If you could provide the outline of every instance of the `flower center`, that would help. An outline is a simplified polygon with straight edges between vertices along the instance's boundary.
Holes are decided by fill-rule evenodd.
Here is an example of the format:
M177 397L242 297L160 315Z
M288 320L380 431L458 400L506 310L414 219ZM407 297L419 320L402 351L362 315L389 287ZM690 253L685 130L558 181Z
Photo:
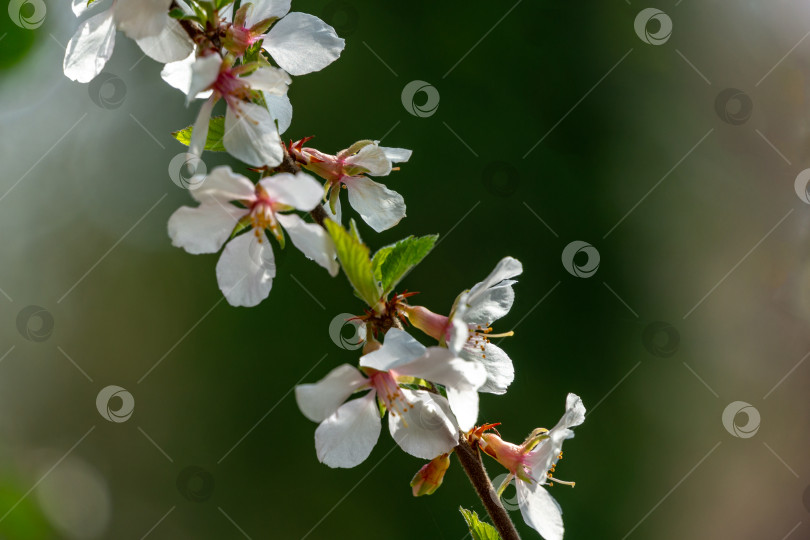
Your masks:
M238 111L239 102L249 100L251 91L249 84L240 79L231 69L223 69L218 76L211 88L225 99L229 107L231 107Z
M375 389L380 399L381 399L391 415L395 416L398 414L401 416L414 406L408 402L401 389L396 379L396 373L391 371L376 371L370 375L370 386Z
M498 338L509 337L514 335L513 331L497 334L492 334L492 327L483 328L481 325L476 325L470 324L467 345L473 349L480 349L482 354L482 358L486 358L485 350L487 344L491 343L490 338Z

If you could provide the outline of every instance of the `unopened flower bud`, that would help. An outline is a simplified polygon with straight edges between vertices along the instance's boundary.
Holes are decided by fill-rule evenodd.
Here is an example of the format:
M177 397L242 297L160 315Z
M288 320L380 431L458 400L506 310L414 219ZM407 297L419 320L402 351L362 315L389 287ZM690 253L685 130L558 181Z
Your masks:
M409 485L413 488L413 495L416 497L424 495L430 495L436 491L442 483L445 474L449 467L450 463L449 454L444 454L435 458L427 464L422 467L414 476Z

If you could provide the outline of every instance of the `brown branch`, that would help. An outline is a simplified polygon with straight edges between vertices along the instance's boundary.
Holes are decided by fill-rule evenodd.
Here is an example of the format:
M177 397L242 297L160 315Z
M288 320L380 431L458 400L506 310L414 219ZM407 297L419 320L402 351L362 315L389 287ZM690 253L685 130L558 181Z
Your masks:
M459 439L459 444L455 449L455 453L492 520L494 526L498 531L502 540L520 540L520 537L506 510L503 506L495 490L484 467L477 445L473 446L467 441L466 437L462 434Z

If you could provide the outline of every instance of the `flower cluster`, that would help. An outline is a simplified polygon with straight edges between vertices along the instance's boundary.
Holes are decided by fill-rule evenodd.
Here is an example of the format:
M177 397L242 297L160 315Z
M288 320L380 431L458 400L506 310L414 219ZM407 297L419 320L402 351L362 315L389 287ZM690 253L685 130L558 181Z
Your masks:
M160 77L186 95L186 104L202 101L193 124L173 135L189 148L180 156L199 161L204 151L225 151L245 165L243 174L226 165L192 178L187 187L196 205L179 207L168 220L168 234L173 244L191 254L221 253L215 269L218 286L231 306L256 306L269 296L276 273L275 252L290 243L334 277L342 270L356 294L366 305L361 320L365 339L358 365L338 365L317 383L296 386L295 395L303 415L319 424L315 431L316 458L330 467L353 468L368 458L379 437L385 415L392 438L408 454L429 461L410 482L415 496L431 494L439 487L450 464L450 454L470 450L477 457L481 451L508 469L507 483L514 479L524 520L548 540L562 539L563 527L558 505L542 486L559 481L552 477L564 440L573 436L571 428L584 422L585 410L579 397L569 393L564 417L552 430L536 429L520 446L502 440L492 424L478 425L479 393L504 395L515 378L514 362L496 342L514 333L494 331L492 325L513 307L515 278L524 271L520 261L505 256L485 279L460 293L451 307L438 313L413 302L415 292L394 293L398 283L432 250L438 236L409 237L371 253L352 218L344 228L340 192L346 189L349 206L376 233L397 226L407 214L403 196L380 182L412 157L410 150L380 146L379 141L361 140L332 155L309 145L313 136L284 144L280 136L292 125L293 109L288 94L293 78L323 69L339 58L345 44L332 27L313 15L291 11L290 0L114 0L102 9L96 0L73 0L73 12L83 19L65 51L64 74L72 80L86 83L99 75L112 55L118 30L135 41L145 54L164 65ZM412 335L414 329L433 344L425 346ZM213 115L218 103L225 115ZM504 511L499 502L489 512Z

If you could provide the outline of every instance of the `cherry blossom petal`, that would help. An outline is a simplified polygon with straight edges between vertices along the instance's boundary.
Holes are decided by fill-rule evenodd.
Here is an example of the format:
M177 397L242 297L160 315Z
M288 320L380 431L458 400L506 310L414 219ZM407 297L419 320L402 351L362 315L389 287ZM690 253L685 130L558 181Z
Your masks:
M416 457L424 459L432 459L439 455L449 452L453 448L458 445L458 429L455 424L450 407L446 399L441 396L422 391L413 391L405 388L401 389L406 401L412 406L403 414L389 412L389 430L393 438L404 451Z
M473 428L477 422L479 409L479 392L471 387L464 388L448 387L446 388L447 398L451 409L456 418L459 428L463 431L467 431Z
M537 482L530 484L517 479L516 492L521 513L526 523L533 528L546 540L562 540L564 532L562 517L562 511L556 500Z
M320 423L330 416L357 390L368 381L355 367L348 364L344 364L335 368L317 383L296 386L295 391L296 400L301 411L308 419Z
M288 14L274 25L263 42L263 48L269 52L278 65L294 76L302 75L321 70L334 61L339 57L345 45L344 40L338 37L333 28L315 16L297 12Z
M363 367L367 367L381 371L387 371L402 364L406 364L411 361L423 356L427 349L420 343L406 332L400 329L392 328L386 333L383 346L372 352L361 357L359 365Z
M191 138L189 142L189 149L188 154L198 157L202 155L207 137L210 121L211 113L213 109L215 102L213 97L207 100L201 107L192 129Z
M510 358L502 349L490 342L483 343L484 351L470 344L465 345L459 354L463 359L480 363L485 368L487 375L487 381L479 388L479 392L491 393L500 395L505 393L508 387L514 380L514 367Z
M273 17L280 18L284 17L290 10L291 4L291 0L254 0L252 9L248 13L246 24L248 28L263 20Z
M570 428L580 425L584 422L586 410L580 397L570 392L566 400L566 412L554 428L549 431L548 438L541 441L527 456L527 463L531 468L535 477L544 477L547 471L558 461L564 441L574 437L574 432Z
M289 235L294 245L308 258L328 270L331 276L336 276L339 270L339 265L336 259L337 256L334 243L324 228L315 223L308 223L296 214L277 214L277 219Z
M351 205L361 216L365 222L377 232L381 232L394 226L406 215L406 207L402 196L383 185L363 176L357 176L343 179L348 189L348 197Z
M369 456L379 437L381 429L381 422L379 410L376 401L376 393L372 390L364 397L347 402L320 424L315 433L315 441L316 451L319 461L333 468L349 468L359 465Z
M178 89L188 96L191 87L192 75L192 67L196 61L196 53L192 52L189 56L181 60L175 62L167 63L161 71L161 78L171 86ZM196 95L195 98L200 99L208 98L212 93L211 89Z
M468 293L462 296L460 303L465 303L467 308L464 315L465 322L488 327L495 321L508 314L514 302L515 294L512 288L516 281L507 279L491 287L479 291L473 296ZM472 296L472 302L469 301Z
M394 163L398 163L407 162L410 158L412 154L411 150L399 148L380 147L384 152L387 159Z
M282 96L287 94L288 89L288 85L292 82L288 74L282 70L271 66L259 68L251 74L241 78L241 80L248 83L253 90L259 90L268 95Z
M218 78L222 62L221 57L217 54L211 54L197 59L191 64L191 76L189 86L187 93L187 102L214 84Z
M116 32L113 17L113 9L108 9L89 18L81 23L77 30L67 45L63 65L64 74L70 79L82 83L88 83L100 73L113 53Z
M295 209L308 212L315 208L323 198L323 188L313 177L303 172L299 172L294 175L289 173L280 173L263 179L259 182L273 200L291 206Z
M229 166L221 166L215 168L203 178L197 176L191 179L190 184L200 187L189 191L198 202L203 202L213 199L223 203L236 200L247 201L252 200L255 196L255 186L245 177L232 171Z
M495 268L486 279L476 285L469 291L469 295L467 299L468 304L473 305L479 294L504 280L510 279L522 273L523 270L522 265L519 261L511 257L505 257L497 264Z
M258 237L251 231L239 236L227 243L216 266L216 273L219 286L231 306L240 306L251 307L257 305L269 295L276 272L276 268L272 248L263 230Z
M278 96L265 94L264 98L271 115L277 122L278 130L279 134L283 134L290 126L292 119L293 112L292 105L287 95Z
M182 248L191 254L214 253L220 250L230 235L239 219L248 213L247 209L242 209L230 204L220 204L212 202L193 208L184 206L175 211L170 218L168 224L168 232L174 246Z
M261 167L267 165L273 167L281 163L283 156L282 143L274 120L266 108L247 102L240 102L238 112L228 105L225 120L225 132L223 140L224 145L231 155L253 167Z
M370 176L386 176L392 171L392 165L383 148L380 147L375 143L364 146L355 154L346 158L345 163L350 166L363 167Z
M487 372L481 363L468 361L457 357L449 349L442 347L431 347L426 349L422 355L410 361L396 365L396 374L421 378L449 387L477 389L487 380ZM386 346L389 338L386 335Z
M177 20L165 15L166 20L162 30L158 35L141 38L136 40L136 42L144 53L153 59L164 64L183 60L194 52L194 43Z
M131 39L139 39L160 34L165 24L171 0L116 0L114 6L115 20L119 29L125 32Z

